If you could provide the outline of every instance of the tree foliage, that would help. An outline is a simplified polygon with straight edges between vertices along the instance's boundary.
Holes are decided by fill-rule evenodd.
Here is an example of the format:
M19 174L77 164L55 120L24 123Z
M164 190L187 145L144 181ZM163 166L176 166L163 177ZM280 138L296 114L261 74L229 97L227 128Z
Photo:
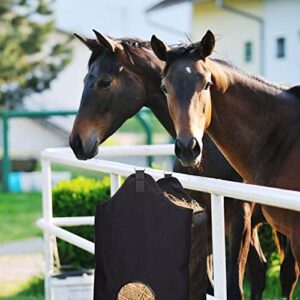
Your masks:
M66 41L62 43L53 42L53 39L49 39L51 33L55 32L55 23L53 15L53 0L0 0L0 106L14 107L22 102L24 98L33 93L38 93L49 88L52 80L57 77L58 73L70 62L71 56L71 49L68 42L71 38L66 36Z

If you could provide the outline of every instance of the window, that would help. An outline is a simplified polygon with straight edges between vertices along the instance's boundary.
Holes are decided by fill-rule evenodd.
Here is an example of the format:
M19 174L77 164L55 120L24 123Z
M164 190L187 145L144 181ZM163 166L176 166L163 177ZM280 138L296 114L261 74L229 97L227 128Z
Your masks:
M285 38L281 37L279 38L277 38L277 43L276 41L277 47L277 55L276 53L277 58L284 58L285 56Z
M252 42L249 41L245 43L244 48L244 58L245 62L252 62L253 58L253 46Z

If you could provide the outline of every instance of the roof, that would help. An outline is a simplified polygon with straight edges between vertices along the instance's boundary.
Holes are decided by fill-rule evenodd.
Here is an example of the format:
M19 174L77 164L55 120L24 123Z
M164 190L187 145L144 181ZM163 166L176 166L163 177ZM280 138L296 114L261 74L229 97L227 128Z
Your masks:
M150 7L146 10L146 13L152 12L158 10L174 5L180 4L186 2L201 2L203 3L207 2L211 2L211 0L163 0Z

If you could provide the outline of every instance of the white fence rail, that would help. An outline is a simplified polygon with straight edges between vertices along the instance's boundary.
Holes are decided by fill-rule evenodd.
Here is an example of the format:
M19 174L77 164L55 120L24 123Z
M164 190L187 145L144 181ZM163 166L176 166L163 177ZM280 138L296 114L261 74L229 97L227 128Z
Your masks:
M110 147L100 147L98 156L94 159L86 161L78 161L69 148L48 149L42 152L43 192L43 218L37 221L37 225L44 230L45 274L45 292L46 300L52 300L50 296L49 282L50 277L53 273L53 243L56 237L58 237L91 253L94 253L94 244L60 227L88 225L94 225L94 216L78 217L67 217L53 218L52 209L51 163L66 165L110 174L111 182L111 195L120 187L120 176L128 176L135 172L136 166L98 159L99 157L128 156L173 155L173 145L154 145L150 146L132 146ZM226 271L225 248L224 209L224 197L228 197L236 199L300 211L300 192L290 191L272 188L244 184L209 178L173 173L174 177L178 178L184 187L190 189L210 193L212 201L211 211L212 217L212 221L214 272L214 280L215 296L211 298L208 294L207 299L213 299L226 300ZM165 171L163 171L146 168L145 171L156 179L163 178Z

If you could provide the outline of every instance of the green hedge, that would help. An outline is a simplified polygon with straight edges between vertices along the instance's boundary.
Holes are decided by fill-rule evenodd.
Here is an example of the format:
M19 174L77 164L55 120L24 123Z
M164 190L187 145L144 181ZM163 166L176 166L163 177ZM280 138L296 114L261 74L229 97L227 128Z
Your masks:
M106 177L101 180L89 179L80 177L69 181L62 181L53 188L53 209L54 217L88 216L95 215L96 205L107 200L110 194L110 182L108 177ZM58 240L58 248L60 260L62 265L71 265L75 267L89 268L93 268L94 264L94 256L81 249L59 239ZM65 228L73 233L92 241L94 241L94 226L77 226Z

